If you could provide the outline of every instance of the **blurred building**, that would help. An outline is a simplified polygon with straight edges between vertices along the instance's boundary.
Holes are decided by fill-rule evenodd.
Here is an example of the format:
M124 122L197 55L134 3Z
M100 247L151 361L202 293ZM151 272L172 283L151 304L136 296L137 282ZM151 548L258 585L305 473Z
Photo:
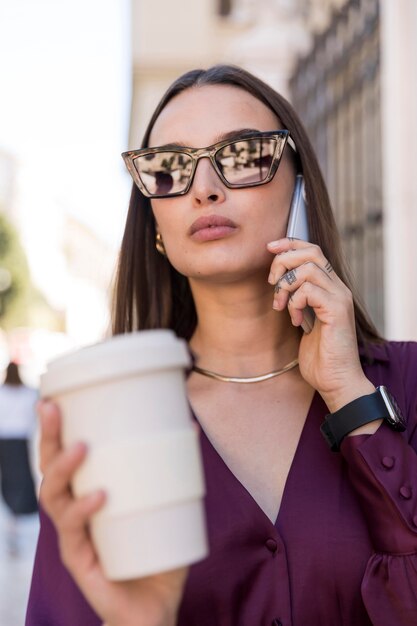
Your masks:
M417 159L417 83L415 79L415 68L417 61L417 4L412 0L404 0L394 3L389 0L348 0L336 11L329 13L327 21L313 39L311 50L296 65L291 82L292 100L308 129L319 156L346 248L347 256L360 291L378 327L390 338L417 338L417 295L410 283L413 268L417 267L417 186L412 174Z
M13 206L15 201L16 191L16 178L17 166L16 159L10 154L4 150L0 150L0 210L4 212L9 220L13 220Z
M66 329L68 334L80 345L101 339L109 333L110 323L110 307L111 287L116 258L114 249L97 237L90 228L71 216L67 216L65 222L63 247L68 273L68 297L66 309Z
M205 67L218 62L228 62L241 65L252 71L281 91L288 94L289 80L297 55L308 50L311 37L305 25L303 8L305 0L203 0L179 0L175 3L170 3L165 0L132 0L132 107L129 146L137 146L143 133L151 112L165 89L174 79L187 70L199 67Z
M138 147L150 115L165 88L181 73L195 67L206 67L217 62L229 62L243 66L270 83L294 103L310 133L322 166L346 248L347 256L363 297L378 327L388 338L417 338L417 293L410 284L410 277L417 266L417 188L412 169L417 160L417 82L414 75L417 62L417 3L413 0L239 0L179 0L175 3L158 0L132 0L132 105L129 146Z
M381 18L378 0L363 2L347 1L339 11L333 12L323 30L316 35L310 53L298 61L291 82L291 91L294 104L305 124L316 148L336 214L337 221L345 244L347 256L356 282L378 327L384 330L384 264L381 113Z
M0 328L0 370L12 358L27 368L27 381L34 386L47 361L68 350L102 339L109 331L110 322L109 315L110 291L117 255L116 249L104 241L91 229L74 217L44 183L35 176L31 177L30 168L23 167L8 155L0 153L0 162L5 166L0 177L0 207L17 230L27 258L32 282L38 295L29 302L26 325L17 324L7 332Z

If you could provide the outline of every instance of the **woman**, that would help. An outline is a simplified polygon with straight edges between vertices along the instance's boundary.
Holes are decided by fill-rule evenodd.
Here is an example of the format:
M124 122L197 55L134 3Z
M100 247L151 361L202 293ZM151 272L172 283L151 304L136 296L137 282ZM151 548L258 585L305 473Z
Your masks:
M7 536L7 546L10 554L14 556L19 552L18 520L20 516L35 513L38 509L33 476L30 462L29 445L34 432L35 420L35 405L37 397L37 392L22 383L17 363L11 361L7 366L4 383L0 388L0 461L1 493L9 514L9 524Z
M59 441L58 408L46 403L41 406L43 482L41 501L53 523L43 515L26 625L68 625L149 626L154 625L209 626L402 625L417 623L417 506L412 488L416 480L416 345L385 343L378 335L350 288L329 201L316 159L302 125L288 103L262 82L238 68L219 65L206 71L192 71L179 78L166 93L151 120L142 145L160 148L124 155L135 182L121 252L117 283L114 331L118 333L147 328L169 327L188 340L196 364L187 381L190 404L199 423L207 487L206 505L210 548L210 557L190 568L116 585L104 580L86 529L90 516L101 507L106 496L100 492L75 502L69 490L70 478L87 453L82 443L63 453ZM296 173L301 171L305 181L311 243L285 238ZM385 405L375 387L385 383L397 398L407 422L405 431L397 408L388 426ZM300 329L307 304L315 313L314 327L308 335ZM331 414L322 430L335 451L331 451L319 428L327 413ZM48 582L54 583L54 598L48 594ZM191 151L219 143L212 150Z

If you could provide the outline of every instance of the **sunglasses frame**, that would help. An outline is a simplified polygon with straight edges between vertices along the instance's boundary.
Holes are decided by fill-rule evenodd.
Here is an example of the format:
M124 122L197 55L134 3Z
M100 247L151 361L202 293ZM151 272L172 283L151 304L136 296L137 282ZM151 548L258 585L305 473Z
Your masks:
M142 193L149 198L164 198L180 196L187 194L192 185L198 162L201 158L209 158L212 165L220 179L227 188L233 189L259 186L270 182L278 169L285 147L287 143L297 153L296 146L290 135L290 131L283 129L270 131L246 133L227 140L220 141L205 148L193 148L174 145L167 145L159 147L145 148L123 152L121 155L134 182ZM247 183L230 183L225 179L216 162L215 156L218 151L228 145L247 140L263 138L275 138L276 144L272 162L267 177L262 181ZM188 182L185 188L178 192L163 194L152 194L146 189L134 164L135 158L162 152L182 153L190 157L192 161L192 168Z

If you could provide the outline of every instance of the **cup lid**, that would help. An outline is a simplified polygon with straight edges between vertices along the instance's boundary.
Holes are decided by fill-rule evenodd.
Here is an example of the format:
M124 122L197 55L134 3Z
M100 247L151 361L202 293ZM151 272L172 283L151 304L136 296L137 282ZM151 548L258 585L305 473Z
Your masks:
M103 381L137 373L156 370L188 367L192 364L186 341L178 338L172 330L166 329L157 329L134 332L115 336L96 344L82 348L55 359L47 364L47 371L41 376L40 385L40 391L41 397L52 397L74 389Z

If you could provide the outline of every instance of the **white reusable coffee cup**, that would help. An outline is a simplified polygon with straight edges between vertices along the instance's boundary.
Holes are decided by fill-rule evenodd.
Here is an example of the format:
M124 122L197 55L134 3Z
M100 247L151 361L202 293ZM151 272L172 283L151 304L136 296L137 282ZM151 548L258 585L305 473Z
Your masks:
M203 503L204 483L197 429L193 423L186 394L184 370L191 365L186 343L169 330L149 330L117 336L59 358L50 363L41 378L41 397L53 399L59 406L62 416L62 439L64 448L80 440L87 444L88 452L72 483L73 492L77 498L103 488L107 495L104 507L91 518L91 530L93 541L106 576L112 580L137 578L187 565L204 558L208 553Z

